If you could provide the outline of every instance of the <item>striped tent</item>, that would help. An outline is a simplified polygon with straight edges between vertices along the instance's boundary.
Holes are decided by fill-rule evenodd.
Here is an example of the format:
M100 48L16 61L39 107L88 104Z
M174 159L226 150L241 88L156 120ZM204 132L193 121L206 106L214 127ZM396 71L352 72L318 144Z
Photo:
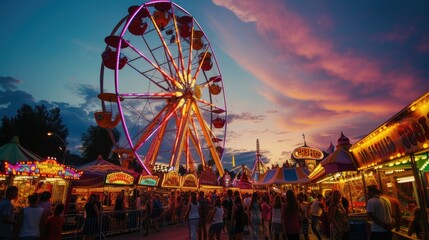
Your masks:
M277 167L272 169L271 169L261 176L261 179L254 185L260 185L283 184L302 184L310 182L309 181L309 177L308 179L309 172L307 168L293 168Z
M318 180L330 175L335 174L339 172L356 171L357 169L357 165L352 155L349 150L350 146L351 146L350 142L348 138L344 136L342 131L337 143L337 147L335 151L331 153L323 160L321 162L310 175L311 182L319 181Z
M73 181L73 186L84 186L99 187L104 186L105 178L107 174L115 172L123 172L131 175L136 179L140 174L131 170L115 164L109 162L103 159L100 154L97 159L89 163L76 167L77 171L85 171L81 177L78 181Z
M42 157L39 156L29 150L25 149L24 147L19 144L19 140L18 136L14 136L9 143L6 144L0 147L0 161L5 161L12 164L16 164L17 162L28 161L41 161Z

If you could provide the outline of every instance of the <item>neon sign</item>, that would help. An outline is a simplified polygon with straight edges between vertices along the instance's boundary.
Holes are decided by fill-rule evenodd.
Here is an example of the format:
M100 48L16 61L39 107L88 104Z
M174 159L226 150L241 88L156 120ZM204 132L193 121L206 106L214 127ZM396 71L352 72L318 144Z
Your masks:
M115 173L111 173L106 176L106 180L105 183L108 184L127 185L132 185L134 182L134 178L133 176L123 172L113 172Z
M148 186L156 186L158 182L159 178L156 176L140 176L138 183L139 185Z
M197 188L198 186L198 181L195 175L191 174L188 174L183 177L182 186L183 187Z
M56 160L48 158L47 160L40 162L19 162L15 164L11 164L5 161L5 166L6 174L16 175L31 176L56 177L67 179L79 179L83 173L83 171L79 171L71 167L60 164L56 162Z
M309 147L299 147L295 149L292 154L293 158L298 159L302 159L302 160L306 159L321 160L323 159L323 152L317 149Z

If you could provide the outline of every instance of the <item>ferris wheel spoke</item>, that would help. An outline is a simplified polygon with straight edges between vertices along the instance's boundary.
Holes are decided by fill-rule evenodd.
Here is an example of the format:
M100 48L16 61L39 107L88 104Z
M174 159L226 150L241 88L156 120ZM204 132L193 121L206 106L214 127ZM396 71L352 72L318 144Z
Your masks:
M167 124L165 123L170 119L174 112L182 106L184 101L182 99L174 108L168 109L172 106L170 105L166 105L162 111L147 125L150 127L150 132L149 130L144 132L136 143L134 149L138 149L144 144L147 139L154 135L160 128L163 124ZM162 112L163 114L165 109L168 112L164 115L162 115Z
M124 93L118 94L125 99L145 99L158 100L156 99L166 100L170 99L174 97L180 97L184 94L181 92L160 92L156 93Z
M202 99L197 99L197 101L218 111L222 111L225 112L225 109L223 109L209 102Z
M145 164L149 166L153 166L159 153L160 147L162 143L163 139L163 137L167 128L167 122L164 122L164 124L162 124L160 129L157 133L153 141L152 141L146 156L145 163Z
M205 157L202 152L202 147L201 142L198 136L198 133L195 121L191 120L191 127L189 130L189 135L192 142L196 149L198 155L201 159L201 160L203 167L206 165Z
M155 21L153 15L150 16L150 17L152 21L153 22L157 33L159 37L164 48L165 53L166 51L166 55L169 59L168 62L171 62L174 68L176 73L180 72L179 68L176 63L172 54L171 53L170 49L169 49L167 44L165 41L165 40L162 35L161 31ZM174 16L173 14L173 18L174 20ZM183 82L182 83L183 85Z
M165 79L169 81L175 86L179 88L182 88L182 86L177 80L172 77L162 69L160 68L158 64L155 63L149 59L134 46L131 44L129 44L129 47L132 49L143 58L157 70Z
M168 91L169 87L171 88L171 82L166 80L164 77L163 81L168 85L168 87L162 86L159 82L155 81L156 78L150 76L146 73L153 72L153 69L145 71L145 72L140 71L139 69L131 64L127 64L142 76L157 86L165 91Z
M219 155L216 151L213 141L210 135L210 130L207 126L201 113L199 110L198 106L195 104L193 107L194 112L203 132L207 145L214 159L215 163L220 175L223 176L224 172Z
M186 101L183 108L182 109L178 124L178 128L177 129L175 142L174 142L172 154L170 160L170 166L175 166L176 163L181 161L180 160L181 154L183 150L183 142L185 138L190 117L191 117L192 113L191 114L192 101L188 100L189 101Z

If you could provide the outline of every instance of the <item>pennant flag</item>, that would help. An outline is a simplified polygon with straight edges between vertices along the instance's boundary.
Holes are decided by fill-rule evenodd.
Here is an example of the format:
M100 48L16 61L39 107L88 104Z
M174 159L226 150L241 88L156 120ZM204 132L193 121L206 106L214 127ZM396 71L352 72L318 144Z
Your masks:
M235 157L233 153L232 158L232 167L235 167Z

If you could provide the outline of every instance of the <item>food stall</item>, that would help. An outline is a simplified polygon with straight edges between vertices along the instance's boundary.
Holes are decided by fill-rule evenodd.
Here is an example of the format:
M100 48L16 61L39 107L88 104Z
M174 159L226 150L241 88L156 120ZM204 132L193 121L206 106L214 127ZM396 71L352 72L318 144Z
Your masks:
M66 201L67 191L70 184L70 180L78 180L83 172L62 164L56 163L58 162L54 159L49 158L40 162L36 161L20 162L14 164L7 162L4 163L6 174L12 177L11 185L19 186L19 191L17 203L17 207L22 207L27 205L27 197L33 193L40 193L44 191L48 191L52 193L51 201L54 203Z
M121 166L116 165L105 160L100 155L96 160L84 165L77 167L78 170L85 171L79 181L73 181L69 199L67 213L74 213L81 210L86 202L90 194L95 194L99 196L104 210L110 210L113 208L115 200L118 194L123 194L126 200L125 203L125 207L128 208L130 204L130 199L135 197L135 183L140 174Z
M384 194L392 196L400 201L401 205L401 210L403 214L401 224L401 231L394 234L405 235L410 222L413 208L416 204L422 208L427 209L428 205L429 190L428 185L429 170L428 166L429 162L428 156L429 152L429 92L427 92L399 112L387 121L382 124L363 138L351 146L350 151L356 160L359 171L365 174L364 178L364 184L368 185L376 183ZM426 220L424 225L425 235L429 237L429 227ZM426 211L422 211L422 215L427 219L427 215ZM366 178L367 175L371 175L374 177Z

